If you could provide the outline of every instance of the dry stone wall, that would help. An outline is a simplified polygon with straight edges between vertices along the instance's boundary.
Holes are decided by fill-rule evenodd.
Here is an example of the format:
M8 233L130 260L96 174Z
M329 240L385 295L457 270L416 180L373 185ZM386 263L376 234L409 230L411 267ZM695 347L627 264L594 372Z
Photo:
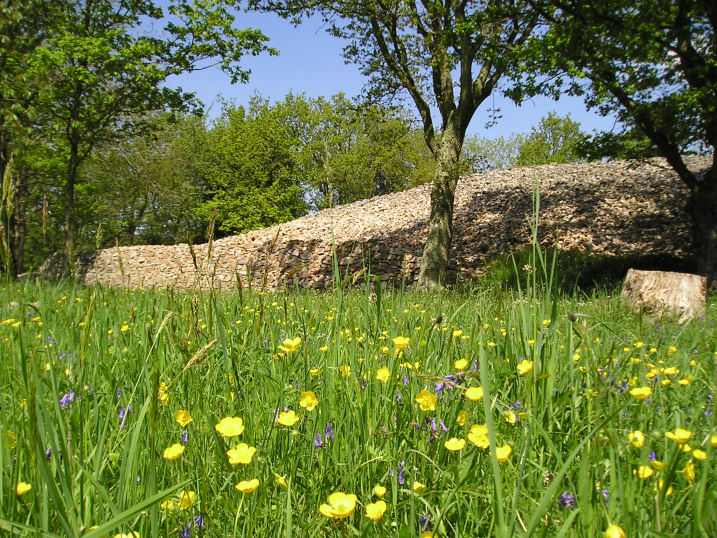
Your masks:
M557 243L560 249L578 249L602 255L626 255L636 253L665 254L682 258L691 250L689 220L684 210L687 190L667 164L659 158L646 161L554 165L520 168L461 178L456 192L454 218L455 229L449 271L462 277L479 275L488 258L529 245L534 186L540 186L540 240L545 245ZM430 184L382 196L319 212L276 226L218 240L202 245L142 246L122 247L82 253L77 260L76 275L83 283L113 286L234 287L238 283L271 289L294 286L324 288L331 286L333 270L332 246L335 250L342 275L351 275L364 269L380 277L383 283L412 283L416 280L430 212ZM699 172L708 169L709 159L696 157L689 159L689 167ZM56 274L59 266L57 258L44 264L44 274Z

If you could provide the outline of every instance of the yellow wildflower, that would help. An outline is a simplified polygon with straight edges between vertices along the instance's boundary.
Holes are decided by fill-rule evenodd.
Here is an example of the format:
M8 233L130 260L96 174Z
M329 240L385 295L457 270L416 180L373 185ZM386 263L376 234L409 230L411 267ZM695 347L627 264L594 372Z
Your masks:
M355 509L357 498L355 494L346 494L342 492L335 492L328 496L328 503L322 504L319 508L320 513L327 517L335 519L343 519L349 517Z
M370 519L376 521L380 520L383 516L385 512L387 507L386 503L382 500L375 501L377 502L367 504L365 508L365 516Z
M245 443L240 443L234 448L227 451L227 454L229 459L229 463L233 465L240 464L246 465L250 463L256 451L256 447L250 447Z
M292 353L298 350L300 346L302 341L300 337L298 337L291 339L286 339L283 341L283 345L279 345L278 348L285 353Z
M244 429L243 419L237 417L223 417L219 423L215 425L215 429L222 437L229 438L237 436L243 433Z
M256 490L259 485L259 480L255 478L250 480L240 481L235 487L236 489L245 494L249 494Z
M436 396L429 392L425 390L421 390L416 396L415 401L419 404L421 411L434 411L436 408L436 404L437 400Z
M183 453L186 447L178 442L163 450L163 457L168 460L175 460L179 458Z
M279 412L279 416L277 419L278 423L284 426L290 427L294 425L299 419L299 418L293 410L285 411Z
M315 395L313 391L306 391L301 393L301 398L299 404L302 407L306 409L310 412L317 406L319 402Z

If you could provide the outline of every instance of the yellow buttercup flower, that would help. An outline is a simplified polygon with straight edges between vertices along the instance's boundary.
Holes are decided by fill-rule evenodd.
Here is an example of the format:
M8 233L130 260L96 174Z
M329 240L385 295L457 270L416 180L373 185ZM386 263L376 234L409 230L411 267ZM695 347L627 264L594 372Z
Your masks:
M504 418L506 422L512 425L516 423L517 421L517 416L513 411L509 409L504 414Z
M707 457L707 453L700 449L697 449L692 452L692 458L700 461L704 461Z
M343 519L349 517L353 512L356 506L357 498L355 494L346 494L342 492L335 492L328 496L328 503L322 504L319 508L320 513L327 517L335 519Z
M301 398L299 404L303 408L307 409L307 411L311 411L317 406L319 402L315 395L313 391L306 391L301 393Z
M184 410L178 410L176 414L175 420L181 427L185 427L187 424L193 420L189 412Z
M659 460L651 460L649 463L651 467L658 471L661 471L665 469L666 465L665 463Z
M524 375L531 371L533 369L534 361L522 360L517 366L517 370L519 375Z
M289 427L293 426L299 419L299 418L293 410L290 410L285 412L280 412L277 421L281 425Z
M632 446L636 448L640 448L644 445L645 437L641 431L637 430L628 434L628 440Z
M484 395L483 388L481 387L469 387L465 392L465 397L472 401L478 401L482 399Z
M425 390L421 390L416 396L415 401L419 404L421 411L434 411L436 408L436 404L437 400L436 396L429 392Z
M380 498L381 498L385 495L386 491L385 487L380 485L376 485L373 489L373 494Z
M185 510L191 507L196 495L194 491L182 491L179 496L180 502L179 500L178 509L181 510Z
M168 386L163 382L161 382L158 391L158 398L160 402L164 405L167 405L168 401Z
M457 416L457 421L456 419L457 424L461 427L465 425L467 419L467 415L465 411L464 410L460 410Z
M496 451L496 455L497 459L500 463L504 463L508 461L509 458L512 453L512 447L506 444L500 447L497 447Z
M615 524L610 524L604 532L604 538L626 538L626 535L623 529L619 526Z
M287 487L286 477L278 474L274 472L274 476L275 482L276 484L282 487Z
M400 336L396 336L398 337L393 338L393 342L398 352L404 349L409 345L410 339L411 338Z
M468 365L469 361L464 358L463 358L456 360L454 363L454 368L457 370L464 370Z
M488 448L490 444L488 434L488 429L486 425L472 425L471 430L467 436L469 441L470 441L479 448L486 449Z
M383 366L377 370L376 375L376 379L384 383L385 383L389 380L391 371L390 370L387 366Z
M717 448L717 435L711 435L710 440L710 442L711 446Z
M253 457L256 452L256 447L250 447L245 443L241 443L234 448L227 451L227 454L229 459L229 463L233 465L239 464L246 465L251 463Z
M452 438L444 443L445 448L450 451L454 452L462 450L465 446L466 443L465 439Z
M224 417L219 423L215 425L215 429L222 437L229 438L240 435L244 430L243 420L238 417Z
M285 353L292 353L298 350L300 346L302 341L300 337L296 337L292 339L286 339L283 341L283 345L279 345L278 348Z
M686 463L685 467L678 473L683 475L688 482L693 482L696 476L695 471L694 464L692 460L691 460Z
M179 458L183 453L186 447L178 442L163 450L163 457L168 460L175 460Z
M386 503L382 500L375 501L377 502L367 504L365 508L365 513L366 517L372 520L376 521L380 520L383 516L385 512L387 507Z
M638 477L642 479L646 479L653 475L654 472L652 468L648 465L641 465L635 473Z
M244 481L240 481L235 487L236 489L245 494L249 494L255 491L259 485L259 480L255 478L253 479Z
M651 396L653 392L651 388L646 386L647 387L636 387L630 390L629 394L635 398L641 400L643 400Z
M351 374L351 366L349 365L342 365L339 370L340 370L341 375L344 377L349 377Z
M459 338L462 336L463 332L463 330L454 330L452 333L453 338Z
M22 481L17 484L16 489L16 494L17 496L21 496L27 493L32 489L32 485L28 483Z
M427 490L427 486L418 481L414 481L413 483L413 487L412 488L415 494L419 495L423 492Z
M692 432L682 428L678 428L673 432L669 431L665 433L665 437L680 444L686 443L692 436Z

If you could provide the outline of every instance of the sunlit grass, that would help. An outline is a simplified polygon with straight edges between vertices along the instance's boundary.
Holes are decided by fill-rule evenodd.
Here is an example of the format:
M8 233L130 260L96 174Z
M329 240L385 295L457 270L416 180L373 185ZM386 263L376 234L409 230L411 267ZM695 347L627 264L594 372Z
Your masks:
M562 296L551 290L548 270L543 277L530 274L519 291L479 287L469 292L417 293L393 290L265 293L221 293L85 288L63 284L10 283L0 288L0 392L1 420L0 529L25 535L100 536L136 531L142 536L383 536L420 536L428 529L440 536L599 536L613 523L630 536L717 535L714 410L717 306L710 304L706 317L682 326L670 319L653 320L627 312L614 294Z

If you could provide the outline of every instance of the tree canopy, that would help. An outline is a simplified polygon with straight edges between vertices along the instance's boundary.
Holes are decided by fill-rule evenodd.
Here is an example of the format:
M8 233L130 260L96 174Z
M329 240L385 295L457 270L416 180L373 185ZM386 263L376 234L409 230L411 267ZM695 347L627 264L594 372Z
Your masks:
M616 114L625 130L617 137L646 153L645 139L666 159L692 193L687 208L695 223L694 235L700 271L714 280L717 276L717 220L714 209L717 205L717 167L713 166L704 176L699 176L686 165L683 154L696 150L714 154L717 138L717 48L715 44L716 4L707 0L681 0L677 1L641 0L630 2L611 0L589 4L573 0L542 1L534 0L533 4L550 26L534 39L534 46L527 50L523 66L530 91L557 94L562 91L584 96L587 104L605 114Z

